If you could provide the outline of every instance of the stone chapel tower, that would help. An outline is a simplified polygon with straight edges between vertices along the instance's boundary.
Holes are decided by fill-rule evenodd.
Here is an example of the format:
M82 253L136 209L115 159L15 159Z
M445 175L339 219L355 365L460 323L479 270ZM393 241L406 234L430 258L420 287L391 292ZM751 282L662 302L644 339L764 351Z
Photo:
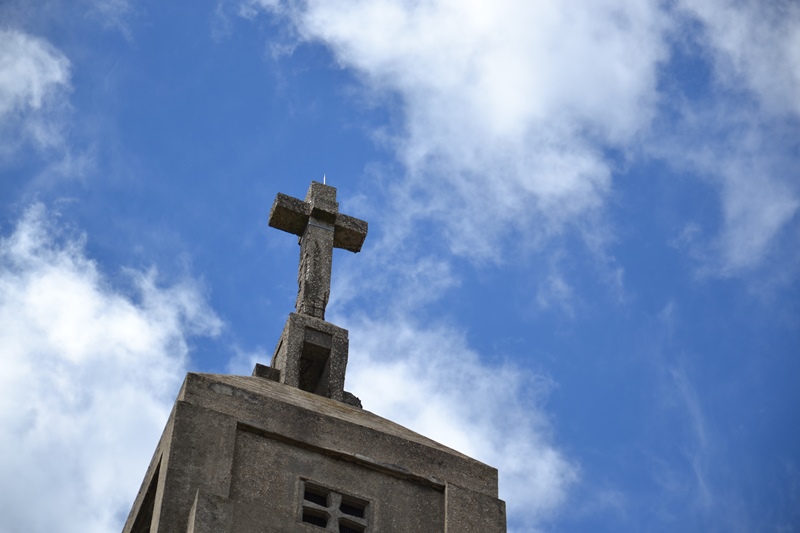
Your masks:
M497 470L361 408L358 398L343 390L348 353L348 332L323 319L329 294L333 247L359 252L367 234L367 223L338 212L335 188L312 181L305 202L279 193L270 212L269 225L299 236L301 251L296 312L290 313L269 367L257 364L252 376L187 374L122 533L408 533L505 533L505 503L498 499Z

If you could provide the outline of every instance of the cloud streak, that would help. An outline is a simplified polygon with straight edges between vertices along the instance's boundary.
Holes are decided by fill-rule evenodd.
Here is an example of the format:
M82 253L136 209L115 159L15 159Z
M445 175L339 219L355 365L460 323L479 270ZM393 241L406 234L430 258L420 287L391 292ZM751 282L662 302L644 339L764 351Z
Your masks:
M66 56L45 40L14 29L0 29L0 139L4 146L0 150L0 161L9 157L26 142L31 142L40 149L49 148L59 145L62 139L63 114L68 106L66 96L70 88L71 63Z

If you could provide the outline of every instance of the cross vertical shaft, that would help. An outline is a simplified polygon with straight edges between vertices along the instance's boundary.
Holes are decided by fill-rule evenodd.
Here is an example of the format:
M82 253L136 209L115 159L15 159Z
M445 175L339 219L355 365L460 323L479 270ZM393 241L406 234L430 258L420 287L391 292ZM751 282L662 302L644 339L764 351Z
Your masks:
M334 227L311 218L300 240L301 249L298 276L298 293L295 307L297 312L324 319L325 310L329 297L331 278Z

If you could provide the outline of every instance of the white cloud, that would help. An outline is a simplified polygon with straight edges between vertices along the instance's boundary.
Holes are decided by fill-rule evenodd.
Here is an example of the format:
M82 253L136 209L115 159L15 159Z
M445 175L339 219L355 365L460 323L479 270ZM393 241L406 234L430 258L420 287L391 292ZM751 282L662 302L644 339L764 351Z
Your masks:
M40 109L58 88L68 84L69 76L69 62L61 53L44 40L13 30L1 30L0 38L0 115L21 109Z
M730 161L724 165L726 172L722 199L724 208L725 229L720 239L722 264L722 272L726 274L734 274L757 266L769 252L769 248L775 241L780 231L790 222L797 212L800 202L797 189L786 182L785 176L764 174L764 168L753 168L741 160L734 160L738 165L732 165Z
M0 531L24 531L105 532L117 529L129 509L184 374L189 334L215 334L221 326L191 281L169 287L157 286L154 272L129 272L136 290L135 298L113 288L83 252L81 239L61 238L40 204L29 209L12 234L0 241L0 352L3 365L0 386L0 478L15 482L0 485Z
M257 363L269 365L272 355L263 348L259 347L251 351L247 351L235 346L233 356L226 366L226 372L233 375L240 375L249 376L253 371Z
M787 2L766 3L749 1L705 0L680 3L691 20L698 21L702 30L692 36L713 60L710 66L716 83L713 102L684 102L679 109L681 119L669 144L675 144L661 156L679 168L688 168L710 179L720 193L721 226L718 235L699 246L694 242L694 254L703 258L701 270L724 276L751 272L764 264L780 239L782 231L791 225L800 206L800 190L798 186L797 159L790 154L796 151L800 113L800 6Z
M329 0L298 3L266 1L245 3L291 15L301 38L330 46L341 65L357 72L374 91L399 96L404 113L405 127L391 140L409 175L393 194L402 200L405 220L426 216L441 222L454 252L478 258L492 258L499 239L519 230L528 237L546 235L601 207L610 187L611 167L602 154L602 147L628 144L648 128L656 100L656 71L667 50L662 41L664 18L656 3L634 1L560 2L523 2L511 0L492 2L441 0L420 3L400 0Z
M704 243L709 261L703 268L721 275L742 274L762 265L777 237L794 216L799 195L790 184L796 180L796 163L776 164L773 152L792 153L785 143L770 154L776 124L770 122L800 112L800 8L790 2L708 0L670 4L654 0L535 2L504 0L493 2L442 0L314 0L310 1L248 0L240 4L241 12L253 18L258 8L290 18L300 41L319 42L329 47L342 68L352 69L374 94L396 98L402 112L401 128L378 133L396 152L406 169L406 179L393 182L393 224L436 223L453 252L480 260L496 260L511 237L532 247L572 226L589 241L609 232L600 230L616 164L606 155L609 148L635 155L643 145L650 154L661 152L678 170L693 164L699 155L714 163L699 169L718 185L723 216L718 237ZM686 38L699 46L690 52L712 61L714 90L719 90L713 124L674 124L675 94L659 85L659 76L669 76L670 45ZM747 118L763 138L760 146L748 145L746 140L717 141L742 131L742 116L741 92L750 91L759 102ZM651 129L654 119L665 125L676 150L650 149L665 140ZM703 103L688 99L690 111L708 116ZM786 138L796 138L796 126Z
M704 25L706 42L716 57L717 74L724 78L724 82L733 86L743 85L756 93L764 107L770 111L780 113L790 112L800 116L800 7L797 3L784 0L765 2L754 0L681 0L680 5Z
M719 195L719 220L711 219L717 234L694 220L687 221L684 232L675 243L697 258L701 275L736 276L751 273L768 263L769 258L783 259L780 253L776 253L788 228L795 224L800 202L800 183L797 179L797 163L792 156L793 134L800 133L796 125L759 116L752 105L720 97L719 101L702 109L698 106L690 106L681 110L682 118L673 133L668 134L662 143L651 145L650 149L656 156L669 162L678 171L701 176Z
M558 308L568 316L574 316L574 291L573 287L569 285L561 274L556 271L552 271L547 277L544 282L540 284L536 293L536 300L539 307L545 309L554 307Z
M577 467L554 445L548 420L541 403L553 385L548 379L529 374L514 366L490 366L481 362L478 354L468 347L462 334L449 328L430 326L423 329L404 317L383 321L355 319L351 330L351 348L347 387L360 397L365 408L498 468L500 473L500 496L507 501L509 516L515 525L529 531L559 511L578 475Z
M344 264L336 266L336 274L333 280L332 297L330 303L331 308L344 305L363 297L367 294L381 299L382 307L394 309L400 312L409 313L441 298L445 292L458 285L460 280L451 263L444 258L398 249L399 241L392 242L390 237L385 237L356 258L337 257Z
M0 159L13 153L23 141L31 141L41 148L53 147L61 143L62 113L67 105L66 95L70 88L70 62L62 53L45 40L16 30L0 29L0 139L4 145L0 150Z

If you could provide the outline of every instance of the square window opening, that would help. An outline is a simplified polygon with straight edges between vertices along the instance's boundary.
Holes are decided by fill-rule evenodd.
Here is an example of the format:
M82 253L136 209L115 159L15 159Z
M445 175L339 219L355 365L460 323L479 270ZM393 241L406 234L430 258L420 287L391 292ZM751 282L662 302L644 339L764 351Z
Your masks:
M304 500L323 507L329 507L329 491L320 487L317 487L312 485L306 484L304 490Z
M325 528L327 527L328 519L327 513L321 512L316 510L308 509L303 508L302 522Z
M363 533L367 530L364 525L354 523L347 520L340 520L338 529L339 533Z
M367 505L367 502L360 501L352 498L343 497L341 502L340 509L341 512L348 515L359 518L364 518Z

